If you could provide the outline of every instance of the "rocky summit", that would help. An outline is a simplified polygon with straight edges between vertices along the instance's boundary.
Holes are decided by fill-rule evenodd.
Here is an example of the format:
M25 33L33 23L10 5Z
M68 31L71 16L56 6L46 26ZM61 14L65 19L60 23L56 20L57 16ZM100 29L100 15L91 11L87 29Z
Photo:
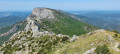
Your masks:
M44 18L48 19L55 19L54 15L52 10L47 8L34 8L31 15L29 17L37 19L35 20L46 19Z
M89 24L84 22L76 17L63 11L51 9L49 8L34 8L31 15L25 20L14 25L7 31L2 32L3 34L10 31L10 30L14 28L14 26L19 25L15 30L15 32L11 32L12 35L10 36L9 37L7 41L2 41L4 42L0 47L0 53L3 54L119 54L120 52L120 34L113 32L107 31L103 29L99 29ZM4 36L4 35L0 38L7 37L9 36ZM8 28L7 26L6 28ZM7 35L9 35L8 33Z
M52 10L46 8L34 8L31 15L27 18L27 24L25 28L26 31L30 30L31 29L32 32L33 32L33 34L35 34L39 32L40 27L38 27L40 24L39 22L42 22L42 20L47 19L48 21L49 19L52 20L52 19L54 20L56 18L54 17ZM32 35L35 36L35 35ZM39 21L37 22L37 21Z
M79 20L76 18L75 18L68 14L62 11L52 9L48 8L34 8L31 15L26 19L27 23L26 27L25 28L26 31L31 30L33 33L33 36L36 36L34 34L35 34L40 31L47 31L58 34L70 35L71 36L76 35L80 35L84 33L86 33L95 29L97 29L95 27ZM76 26L76 29L73 27ZM73 30L75 31L72 31Z

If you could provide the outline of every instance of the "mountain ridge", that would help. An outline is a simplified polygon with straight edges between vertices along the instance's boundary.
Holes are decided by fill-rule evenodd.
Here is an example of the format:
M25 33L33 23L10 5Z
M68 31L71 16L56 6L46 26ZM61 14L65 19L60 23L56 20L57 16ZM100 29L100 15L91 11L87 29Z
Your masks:
M19 31L26 30L24 31L28 31L28 30L33 32L33 36L38 35L36 34L40 32L38 31L47 31L53 33L67 35L71 36L84 34L88 32L96 29L97 28L84 22L80 19L75 17L75 16L69 14L65 12L60 10L56 10L48 8L34 8L31 15L28 16L27 19L18 23L10 26L1 28L0 31L1 29L0 34L2 35L1 40L0 39L1 44L5 41L7 41L13 34ZM11 31L14 26L15 28L15 25L17 25L18 29L17 27L16 32L11 32L10 29ZM8 37L9 35L9 38Z
M51 32L54 32L54 30L53 31L50 29L54 29L56 30L60 28L58 26L61 26L63 29L65 26L68 27L68 28L65 28L68 29L70 27L72 27L72 24L76 23L75 24L77 25L76 21L77 22L82 24L78 24L77 28L78 27L82 27L78 25L84 24L81 26L86 26L84 27L80 28L84 30L82 31L81 29L81 32L86 32L84 33L89 32L87 30L93 31L91 30L93 29L94 30L95 27L88 24L84 22L79 21L79 19L75 18L70 15L67 14L67 13L56 10L55 10L48 8L34 8L31 15L27 18L27 21L28 23L25 29L25 30L29 30L29 29L33 30L37 30L36 31L41 29L42 30L47 29L49 32L49 28ZM56 34L61 34L59 33L64 32L62 30L64 29L57 30L60 31ZM55 27L57 26L58 28L55 29L55 28L51 28L54 26ZM58 25L52 25L55 24L58 23ZM88 27L92 28L90 29L86 27ZM59 24L63 24L64 25L59 25ZM34 27L35 28L32 27L33 25ZM69 32L71 31L66 31ZM67 35L69 34L64 34ZM52 27L50 27L51 25ZM46 25L47 24L49 25Z
M67 14L67 13L52 9L46 8L34 8L32 14L28 17L24 23L22 23L23 28L17 32L12 35L9 40L3 43L0 47L0 53L3 54L47 54L45 53L51 54L53 53L58 49L64 46L69 43L73 42L79 38L80 37L77 37L81 35L97 29L97 28L80 20L81 19L78 19L71 15Z

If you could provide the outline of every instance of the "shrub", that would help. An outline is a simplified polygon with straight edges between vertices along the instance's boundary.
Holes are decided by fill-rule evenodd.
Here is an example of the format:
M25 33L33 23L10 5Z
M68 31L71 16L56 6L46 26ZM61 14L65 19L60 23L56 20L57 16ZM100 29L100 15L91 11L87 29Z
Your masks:
M16 48L16 51L18 51L22 50L22 48Z
M62 41L65 41L69 39L68 37L64 37L63 36Z
M24 44L23 46L22 44L22 48L25 48Z
M114 30L113 31L114 33L118 33L118 31Z
M96 50L94 51L98 54L110 54L110 52L107 46L105 45L101 46L97 46Z
M118 38L118 34L114 34L116 38L117 36Z
M117 48L120 49L120 43Z
M29 44L28 47L31 47L31 44Z
M28 31L27 34L30 34L32 32Z
M32 49L32 52L35 52L35 49Z

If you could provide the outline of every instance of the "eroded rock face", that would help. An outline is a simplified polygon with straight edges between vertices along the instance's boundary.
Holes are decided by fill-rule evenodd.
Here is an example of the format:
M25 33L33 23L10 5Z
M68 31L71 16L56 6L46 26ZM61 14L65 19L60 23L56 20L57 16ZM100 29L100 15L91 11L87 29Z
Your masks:
M45 19L54 19L55 18L53 13L52 10L51 10L47 8L34 8L31 15L30 14L29 18L34 18L38 20Z
M80 36L73 35L73 36L70 40L70 42L72 42L78 39L79 37Z
M55 18L53 13L51 9L45 8L34 8L31 15L27 18L27 24L25 29L26 31L31 30L32 31L34 36L39 32L40 28L37 26L41 23L38 23L38 20L40 22L44 19L50 20L48 19L52 20L56 19Z
M25 28L26 32L27 31L31 30L29 31L33 32L33 35L37 34L39 31L38 26L36 21L35 23L35 21L30 19L29 17L27 23L27 24Z

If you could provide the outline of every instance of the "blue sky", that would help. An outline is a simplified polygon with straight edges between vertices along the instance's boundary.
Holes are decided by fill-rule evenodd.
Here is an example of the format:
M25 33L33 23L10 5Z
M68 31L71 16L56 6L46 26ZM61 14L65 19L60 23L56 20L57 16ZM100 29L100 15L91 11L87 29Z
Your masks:
M59 9L63 10L72 11L87 10L120 10L120 0L0 0L0 11L11 11L20 10L24 10L31 11L33 8L38 7L46 7L55 9Z

